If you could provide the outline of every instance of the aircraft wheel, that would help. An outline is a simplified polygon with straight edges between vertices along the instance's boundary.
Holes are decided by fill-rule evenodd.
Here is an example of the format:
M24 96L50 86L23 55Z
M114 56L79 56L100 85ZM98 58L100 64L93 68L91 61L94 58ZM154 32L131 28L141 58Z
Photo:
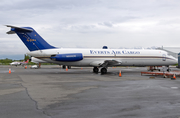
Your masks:
M94 73L98 73L99 71L100 70L96 67L94 67L93 70Z
M106 68L102 68L101 70L101 74L106 74L107 73L107 69Z

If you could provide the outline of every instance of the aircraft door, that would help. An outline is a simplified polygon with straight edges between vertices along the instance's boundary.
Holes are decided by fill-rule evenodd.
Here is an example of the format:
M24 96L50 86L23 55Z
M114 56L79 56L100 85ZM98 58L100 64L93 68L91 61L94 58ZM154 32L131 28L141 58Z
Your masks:
M166 54L163 54L162 56L162 60L165 61L166 61Z

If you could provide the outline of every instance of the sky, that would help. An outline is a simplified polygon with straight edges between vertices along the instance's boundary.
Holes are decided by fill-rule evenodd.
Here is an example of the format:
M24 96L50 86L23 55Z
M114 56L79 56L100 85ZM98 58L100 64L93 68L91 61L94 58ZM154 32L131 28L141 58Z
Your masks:
M70 48L101 48L105 45L113 49L125 47L129 48L136 47L142 47L146 48L151 47L179 47L180 43L180 0L52 0L54 1L46 0L0 0L0 59L5 58L23 59L25 54L29 51L23 43L16 34L9 35L5 33L11 29L3 25L11 25L21 27L31 27L37 31L46 41L52 45L57 47Z

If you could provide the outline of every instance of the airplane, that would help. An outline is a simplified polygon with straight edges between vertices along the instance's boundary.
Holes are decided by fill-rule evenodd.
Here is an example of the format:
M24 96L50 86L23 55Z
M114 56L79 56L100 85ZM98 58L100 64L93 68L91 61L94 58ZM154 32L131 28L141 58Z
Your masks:
M21 65L20 62L13 62L9 64L12 66L17 66Z
M15 61L17 62L13 62L9 64L12 66L18 66L22 65L23 66L28 64L29 60L29 58L27 61L19 62Z
M5 26L12 28L6 33L9 34L14 34L16 33L29 50L27 54L47 62L62 65L72 66L83 67L93 67L93 71L94 73L98 73L100 68L102 69L100 70L101 74L107 74L107 69L108 67L119 66L167 66L169 70L169 65L173 65L178 63L177 59L170 55L165 51L161 50L157 50L135 49L88 49L66 48L61 48L55 47L46 42L33 28L29 27L19 27L8 25Z
M29 63L29 59L27 59L27 61L20 62L22 66L27 65Z

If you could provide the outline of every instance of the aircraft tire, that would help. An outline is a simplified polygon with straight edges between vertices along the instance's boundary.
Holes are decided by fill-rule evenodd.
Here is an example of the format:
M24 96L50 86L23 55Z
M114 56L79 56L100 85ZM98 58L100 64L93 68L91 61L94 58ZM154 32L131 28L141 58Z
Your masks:
M93 70L94 73L98 73L99 71L100 70L96 67L94 67Z
M107 73L107 69L106 68L102 68L101 70L101 74L106 74Z

